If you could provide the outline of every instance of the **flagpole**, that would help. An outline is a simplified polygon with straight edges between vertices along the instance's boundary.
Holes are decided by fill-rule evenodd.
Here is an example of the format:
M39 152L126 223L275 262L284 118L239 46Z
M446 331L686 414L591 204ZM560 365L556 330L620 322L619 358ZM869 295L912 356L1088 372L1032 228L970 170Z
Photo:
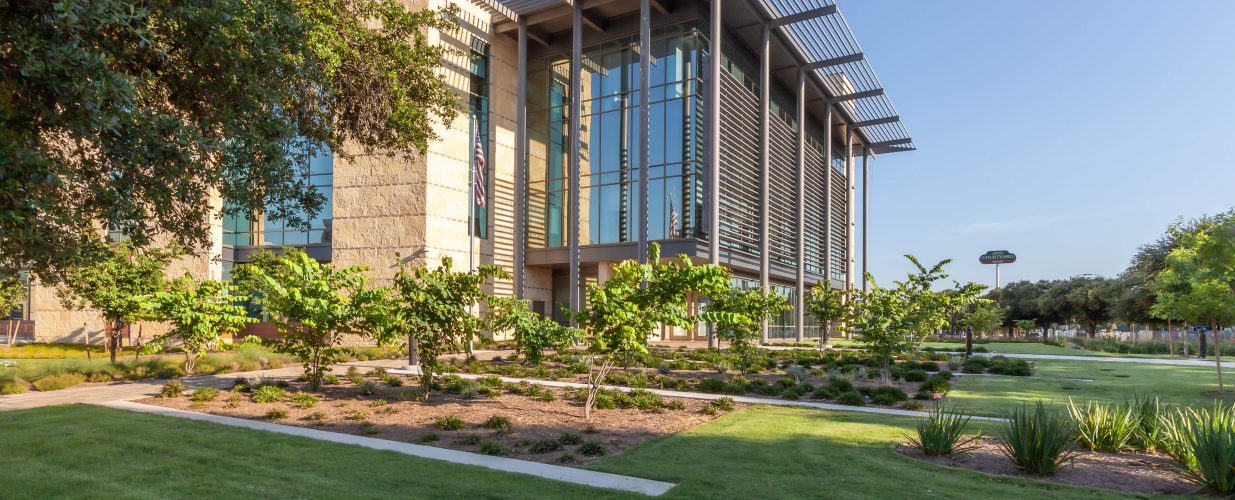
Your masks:
M476 183L475 172L475 158L474 149L476 145L474 143L470 149L472 153L469 157L468 179L467 180L469 188L468 205L469 205L468 214L469 258L469 273L474 272L474 251L475 241L474 237L475 197L475 187ZM476 115L469 115L469 142L476 142L477 130ZM473 335L469 335L467 342L467 351L469 356L474 355Z

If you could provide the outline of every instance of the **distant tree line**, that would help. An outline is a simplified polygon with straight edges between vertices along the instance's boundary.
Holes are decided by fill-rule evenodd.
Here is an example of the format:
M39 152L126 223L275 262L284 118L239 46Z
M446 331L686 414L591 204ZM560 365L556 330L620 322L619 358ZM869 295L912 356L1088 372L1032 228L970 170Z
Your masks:
M1204 216L1190 220L1180 220L1171 225L1156 241L1140 246L1126 269L1115 277L1080 275L1065 279L1012 282L1000 289L990 291L986 297L1006 310L1001 325L1009 335L1023 333L1032 327L1046 329L1068 324L1078 325L1092 338L1102 328L1123 324L1134 330L1139 326L1165 327L1170 319L1177 325L1183 323L1210 324L1209 318L1188 318L1186 314L1173 314L1157 304L1168 290L1162 275L1170 266L1172 252L1187 253L1185 247L1199 235L1210 235L1232 225L1235 220L1235 213L1229 212L1216 216Z

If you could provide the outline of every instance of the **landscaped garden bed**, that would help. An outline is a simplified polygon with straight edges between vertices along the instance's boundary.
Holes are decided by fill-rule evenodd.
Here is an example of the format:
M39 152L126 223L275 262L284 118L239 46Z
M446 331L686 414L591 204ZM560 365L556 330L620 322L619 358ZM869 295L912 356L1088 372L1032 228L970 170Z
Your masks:
M318 391L310 393L307 382L264 379L239 379L232 390L201 389L190 394L170 383L164 397L144 399L144 403L232 417L269 421L289 425L320 428L330 431L570 466L583 465L601 456L620 453L644 441L695 427L737 407L731 400L711 401L664 398L646 391L602 391L590 419L583 418L583 391L551 388L533 384L508 384L491 377L469 380L447 375L425 401L414 380L390 375L379 369L362 374L354 370L341 380L331 380Z

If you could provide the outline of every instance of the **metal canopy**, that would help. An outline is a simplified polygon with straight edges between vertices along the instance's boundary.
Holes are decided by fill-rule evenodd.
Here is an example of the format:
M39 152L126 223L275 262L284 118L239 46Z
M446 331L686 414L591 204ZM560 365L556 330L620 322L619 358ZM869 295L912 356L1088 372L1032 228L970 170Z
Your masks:
M842 101L841 111L847 113L876 153L889 153L916 149L909 134L871 65L862 55L863 51L847 22L833 0L750 0L762 10L768 22L774 25L787 20L778 30L783 35L783 39L802 60L805 68L812 72L816 81L834 101Z
M822 90L857 130L859 136L878 154L916 150L911 137L847 22L833 0L744 0L761 18L755 23L738 26L735 30L766 25L776 31L779 39L798 62L797 66L783 66L772 69L773 74L792 68L801 68L808 71L815 86ZM579 3L583 10L625 5L622 0L478 0L497 16L495 20L499 34L514 31L519 17L524 17L529 27L544 21L562 21L572 13L574 4ZM529 28L529 37L547 46L548 33ZM605 29L601 20L584 17L584 21L597 31ZM652 9L664 12L664 2L651 0ZM819 102L825 99L808 99L808 102Z

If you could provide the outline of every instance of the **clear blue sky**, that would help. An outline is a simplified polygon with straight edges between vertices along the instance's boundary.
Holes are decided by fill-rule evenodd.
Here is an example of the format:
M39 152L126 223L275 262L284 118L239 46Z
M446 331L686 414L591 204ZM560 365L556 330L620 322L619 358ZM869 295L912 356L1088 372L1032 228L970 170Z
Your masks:
M1004 249L1017 253L1018 263L1002 267L1002 280L1065 278L1082 272L1113 276L1122 270L1138 246L1153 240L1176 218L1219 212L1235 207L1235 0L1128 1L850 0L838 3L918 144L919 151L881 156L872 165L870 270L882 285L900 277L910 269L902 254L911 253L926 261L954 258L949 269L954 279L992 283L994 269L977 263L977 257L986 250Z

